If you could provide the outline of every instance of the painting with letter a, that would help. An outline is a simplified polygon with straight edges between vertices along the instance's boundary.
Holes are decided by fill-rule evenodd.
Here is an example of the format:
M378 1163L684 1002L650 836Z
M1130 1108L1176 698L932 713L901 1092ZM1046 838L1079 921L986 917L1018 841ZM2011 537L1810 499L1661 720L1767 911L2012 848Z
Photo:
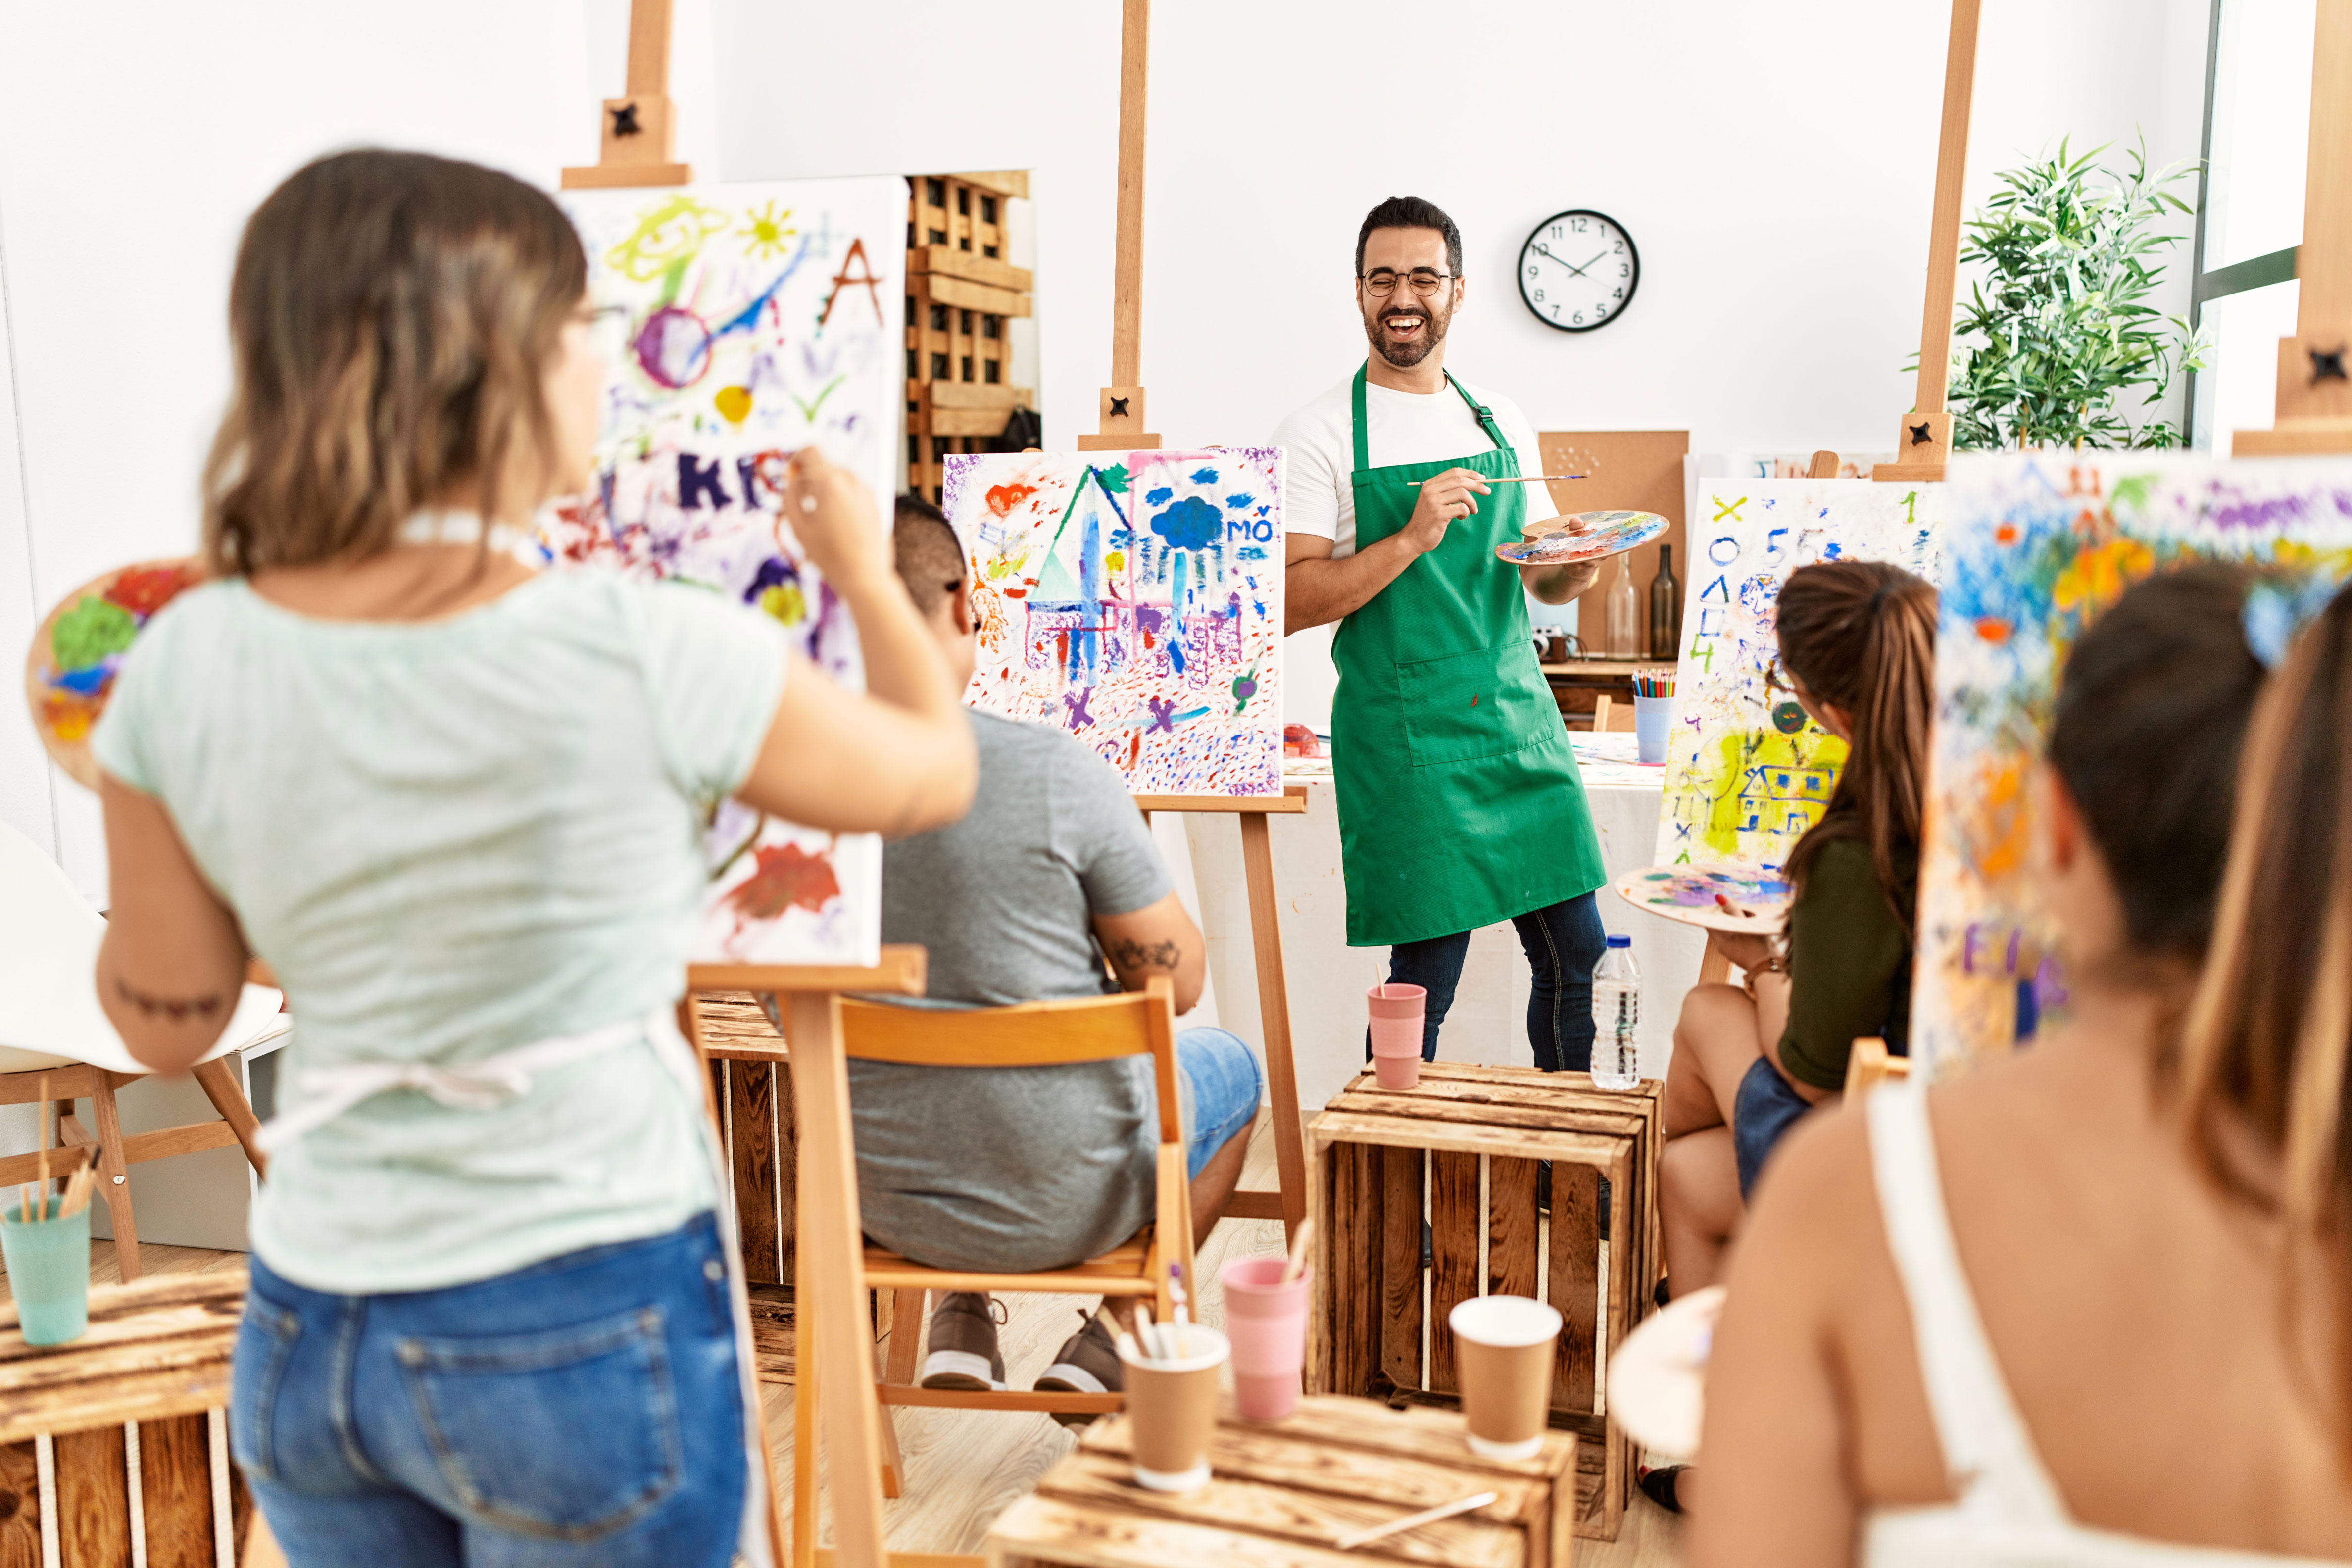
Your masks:
M1656 856L1659 864L1706 864L1776 869L1827 805L1847 748L1811 721L1787 689L1770 682L1778 666L1776 608L1780 586L1795 568L1820 561L1851 559L1889 562L1935 582L1944 487L1835 479L1706 479L1686 527L1691 555Z
M897 406L903 395L903 267L907 185L898 178L566 192L560 198L583 240L606 374L593 494L542 514L538 541L543 557L560 569L604 569L691 583L777 618L805 655L845 685L863 682L855 633L844 605L809 564L777 506L786 460L807 446L859 475L876 499L877 526L889 527ZM713 804L705 836L713 883L695 957L703 962L873 963L878 952L880 848L872 835L835 836L781 821L729 800Z
M2326 459L2228 462L2122 452L1958 458L1949 468L1950 516L1937 649L1937 707L1921 868L1911 1050L1938 1078L2009 1049L2067 996L2031 876L2031 776L2045 750L2064 662L2075 641L2137 580L2195 559L2224 558L2282 567L2352 571L2352 461Z
M970 563L973 610L979 627L978 667L966 700L983 711L1066 729L1118 768L1136 795L1278 795L1282 788L1279 654L1283 623L1282 453L1276 448L992 455L949 458L944 500Z

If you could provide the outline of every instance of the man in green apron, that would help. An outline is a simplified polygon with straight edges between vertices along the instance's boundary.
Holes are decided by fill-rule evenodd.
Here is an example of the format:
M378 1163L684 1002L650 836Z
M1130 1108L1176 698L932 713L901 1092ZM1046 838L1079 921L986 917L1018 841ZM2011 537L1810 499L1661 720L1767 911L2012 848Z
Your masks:
M1444 332L1464 295L1461 239L1453 221L1428 201L1399 196L1371 210L1359 236L1355 290L1371 354L1351 379L1286 419L1273 439L1286 448L1286 633L1338 620L1332 650L1340 674L1332 722L1350 945L1391 947L1388 979L1427 988L1424 1058L1431 1058L1475 929L1510 919L1531 964L1528 1035L1538 1068L1589 1069L1593 1037L1589 983L1605 941L1593 894L1605 881L1601 853L1565 728L1535 658L1521 585L1547 604L1570 601L1598 577L1594 566L1512 569L1492 552L1557 515L1541 483L1490 483L1540 470L1534 435L1513 405L1456 381L1444 370Z

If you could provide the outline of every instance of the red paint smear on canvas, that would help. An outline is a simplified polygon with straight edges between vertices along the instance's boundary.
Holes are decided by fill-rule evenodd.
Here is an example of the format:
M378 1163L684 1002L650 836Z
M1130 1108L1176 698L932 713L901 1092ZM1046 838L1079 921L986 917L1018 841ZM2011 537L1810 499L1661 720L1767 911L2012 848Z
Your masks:
M1008 515L1013 509L1036 492L1036 486L1018 483L992 487L985 494L986 504L993 514L1000 517Z
M811 854L794 844L754 848L756 869L726 895L727 902L740 922L775 920L795 906L818 913L842 892L829 857L822 853Z

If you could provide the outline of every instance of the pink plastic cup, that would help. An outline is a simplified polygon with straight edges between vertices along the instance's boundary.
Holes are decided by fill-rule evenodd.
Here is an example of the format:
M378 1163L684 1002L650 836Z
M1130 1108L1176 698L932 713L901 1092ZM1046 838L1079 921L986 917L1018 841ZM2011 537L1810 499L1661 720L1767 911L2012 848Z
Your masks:
M1410 1089L1418 1085L1422 1058L1426 998L1425 987L1402 984L1381 984L1368 991L1369 1028L1376 1078L1381 1089Z
M1288 1284L1281 1283L1285 1257L1238 1258L1224 1263L1219 1273L1224 1298L1225 1331L1232 1346L1232 1363L1237 1408L1244 1417L1256 1420L1276 1420L1291 1415L1300 1397L1309 1296L1313 1276L1311 1265Z

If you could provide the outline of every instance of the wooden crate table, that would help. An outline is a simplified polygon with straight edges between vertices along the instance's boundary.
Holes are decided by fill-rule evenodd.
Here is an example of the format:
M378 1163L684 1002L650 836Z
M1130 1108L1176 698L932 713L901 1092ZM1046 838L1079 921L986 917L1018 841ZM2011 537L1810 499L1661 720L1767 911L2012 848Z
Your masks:
M1549 1300L1565 1318L1553 1383L1551 1423L1583 1436L1578 1533L1614 1541L1634 1479L1631 1440L1609 1429L1598 1395L1607 1355L1649 1309L1664 1256L1655 1214L1663 1085L1650 1079L1623 1093L1596 1089L1587 1074L1428 1062L1414 1090L1385 1091L1370 1072L1357 1077L1311 1123L1308 1169L1318 1254L1307 1375L1311 1390L1403 1403L1456 1403L1455 1347L1446 1319L1454 1304L1480 1294L1511 1294ZM1538 1209L1538 1162L1552 1162L1550 1215ZM1599 1204L1603 1181L1610 1191L1609 1242L1602 1241ZM1423 1266L1423 1220L1429 1225L1430 1263Z
M1310 1394L1292 1416L1276 1422L1243 1421L1228 1402L1211 1443L1211 1483L1195 1492L1173 1495L1150 1491L1133 1483L1129 1418L1123 1415L1097 1421L1072 1452L994 1523L986 1549L992 1568L1055 1563L1094 1568L1187 1568L1213 1562L1263 1568L1336 1568L1370 1563L1459 1564L1470 1568L1568 1568L1572 1563L1577 1441L1572 1434L1550 1432L1540 1454L1526 1461L1488 1461L1470 1452L1460 1415L1429 1408L1396 1410L1367 1400ZM1336 1538L1486 1490L1500 1494L1486 1509L1390 1536L1349 1552L1335 1549Z
M247 1274L241 1267L215 1273L156 1277L126 1286L91 1288L89 1331L68 1345L35 1348L23 1342L14 1303L0 1306L0 1566L132 1563L134 1520L138 1521L142 1559L152 1568L236 1568L251 1519L247 1492L229 1460L226 1436L231 1355L244 1304Z

